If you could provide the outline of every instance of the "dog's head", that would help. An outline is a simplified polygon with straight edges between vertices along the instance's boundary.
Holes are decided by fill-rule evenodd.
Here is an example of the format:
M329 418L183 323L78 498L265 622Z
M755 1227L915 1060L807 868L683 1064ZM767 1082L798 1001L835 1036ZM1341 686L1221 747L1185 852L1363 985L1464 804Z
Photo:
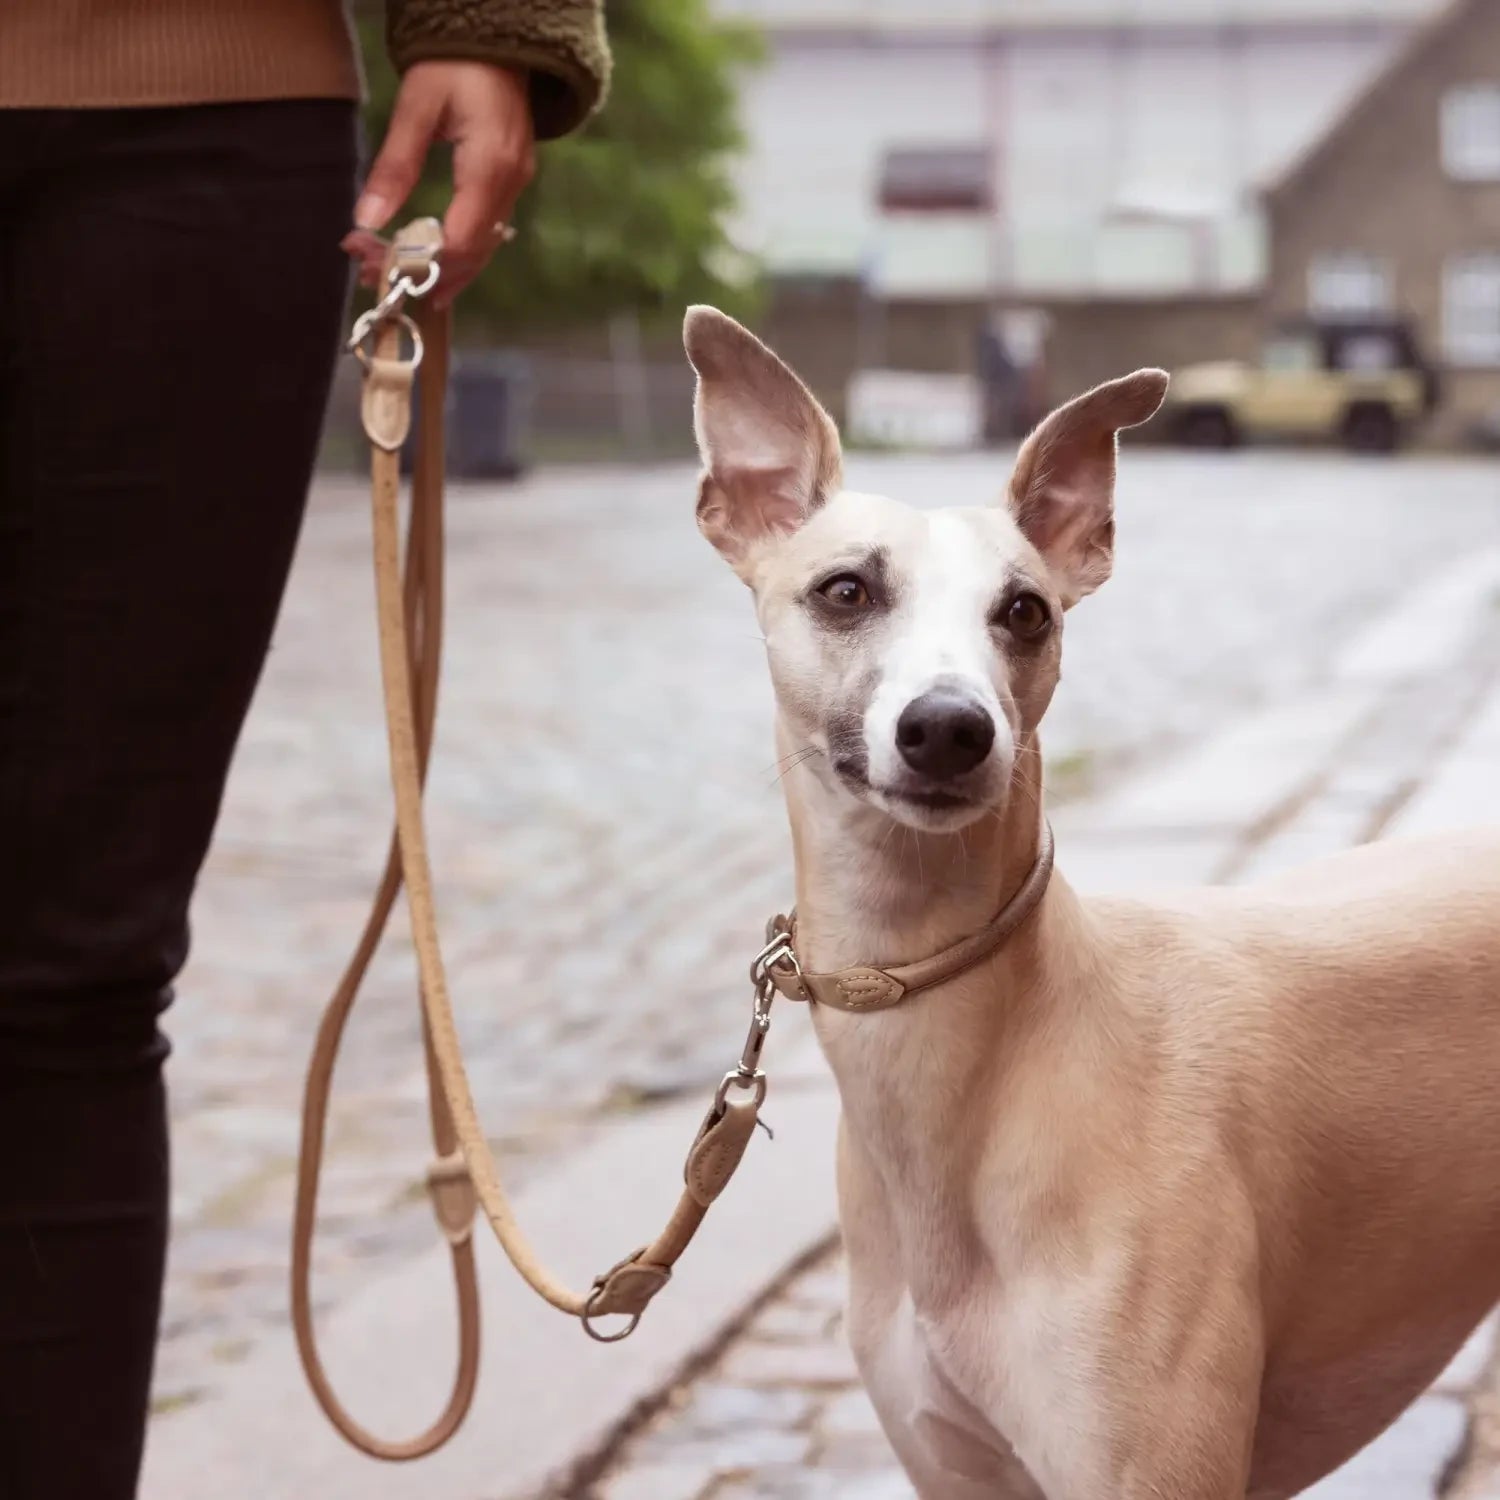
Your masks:
M699 528L754 592L780 710L795 742L823 752L815 767L834 794L858 799L910 827L954 831L1005 803L1019 746L1035 731L1059 679L1062 612L1106 580L1111 569L1117 431L1148 420L1163 400L1168 377L1150 368L1099 387L1052 413L1023 444L1003 502L989 508L921 511L882 497L843 490L837 428L798 378L754 336L714 308L695 307L687 314L684 345L698 377L694 422L704 467L697 508Z

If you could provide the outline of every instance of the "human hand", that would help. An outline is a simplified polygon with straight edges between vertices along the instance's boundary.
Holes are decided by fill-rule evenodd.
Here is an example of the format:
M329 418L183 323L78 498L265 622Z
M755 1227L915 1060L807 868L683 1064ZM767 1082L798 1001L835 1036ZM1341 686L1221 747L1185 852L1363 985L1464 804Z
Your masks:
M358 262L361 285L376 286L387 248L377 232L389 222L414 189L433 141L446 140L453 144L453 195L443 221L444 246L434 302L445 307L482 269L503 238L508 217L534 171L533 126L525 71L476 61L438 60L415 63L403 78L386 135L355 210L355 227L341 245Z

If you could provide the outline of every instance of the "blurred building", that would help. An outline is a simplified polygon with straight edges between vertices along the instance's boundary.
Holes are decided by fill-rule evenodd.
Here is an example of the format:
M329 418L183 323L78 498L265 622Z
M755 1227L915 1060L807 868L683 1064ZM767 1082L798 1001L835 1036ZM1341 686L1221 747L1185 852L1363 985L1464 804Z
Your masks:
M755 20L769 38L769 63L748 81L742 108L750 146L741 170L737 237L764 260L777 291L768 333L836 404L851 369L874 364L909 370L977 369L987 359L985 330L1000 325L1014 346L1036 342L1020 311L1044 322L1052 397L1145 359L1173 365L1218 355L1251 355L1275 312L1411 305L1430 353L1473 360L1477 335L1460 351L1443 328L1493 294L1488 246L1500 245L1492 203L1445 166L1440 132L1483 137L1499 68L1489 39L1499 0L1002 0L716 0L719 12ZM1402 208L1420 176L1428 215Z
M1308 311L1322 318L1408 318L1426 355L1442 370L1439 436L1458 436L1500 413L1500 0L1456 0L1419 31L1363 92L1272 186L1266 196L1270 250L1265 311L1273 322Z
M1200 292L1258 287L1267 264L1258 191L1326 129L1433 8L1433 0L718 0L719 10L755 19L770 39L770 63L748 80L741 108L751 145L742 170L739 236L779 276L861 276L873 293L886 298Z

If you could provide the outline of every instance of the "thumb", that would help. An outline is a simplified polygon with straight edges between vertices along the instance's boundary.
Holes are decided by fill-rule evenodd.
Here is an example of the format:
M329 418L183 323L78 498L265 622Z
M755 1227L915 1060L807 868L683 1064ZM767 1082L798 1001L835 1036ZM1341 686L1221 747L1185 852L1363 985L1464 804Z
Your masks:
M360 228L377 230L383 227L407 198L417 183L431 142L437 130L441 112L441 97L403 87L399 94L380 150L372 166L354 213L355 225Z

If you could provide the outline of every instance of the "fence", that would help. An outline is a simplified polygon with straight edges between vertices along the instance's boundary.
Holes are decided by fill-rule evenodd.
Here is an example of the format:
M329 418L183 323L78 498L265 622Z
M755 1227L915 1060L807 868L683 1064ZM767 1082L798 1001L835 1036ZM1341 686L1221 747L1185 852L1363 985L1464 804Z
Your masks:
M685 360L666 362L627 358L585 358L551 354L518 354L506 359L515 368L514 395L518 398L513 440L522 467L533 463L601 460L639 462L691 457L693 451L692 416L693 376ZM358 469L365 461L359 418L359 373L352 361L344 361L337 372L321 449L321 466L333 470Z

